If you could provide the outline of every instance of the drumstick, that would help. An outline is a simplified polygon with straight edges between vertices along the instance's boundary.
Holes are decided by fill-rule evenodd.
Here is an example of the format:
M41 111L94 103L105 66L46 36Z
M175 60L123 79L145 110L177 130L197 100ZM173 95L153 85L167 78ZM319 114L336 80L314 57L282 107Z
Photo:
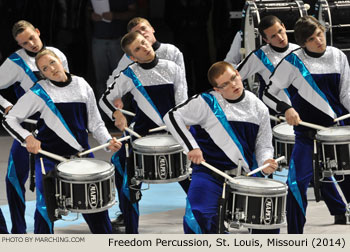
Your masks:
M334 118L334 122L339 122L337 121L343 120L349 118L350 118L350 112L349 114L341 116L335 119Z
M25 119L24 122L32 124L37 124L37 121L32 119Z
M225 173L221 171L213 166L209 164L204 161L202 161L201 164L205 166L211 170L224 177L230 181L232 181L233 178L228 175Z
M275 121L280 122L281 121L278 117L270 115L270 119Z
M127 127L125 127L125 130L131 134L138 138L139 138L143 137L139 135L139 134Z
M133 116L137 115L134 113L123 109L117 108L118 110L124 114L132 116Z
M40 158L41 168L43 176L44 175L46 175L45 168L44 167L43 158Z
M311 123L301 121L300 123L299 121L299 124L304 126L318 130L324 130L328 128L322 126ZM286 121L286 118L282 116L279 117L279 118Z
M157 127L149 130L149 132L152 132L159 131L167 129L167 126L165 125L163 126Z
M256 173L261 171L266 168L271 164L269 163L263 165L262 166L257 168L258 169L255 169L247 174L246 176L250 176ZM277 162L279 162L285 159L285 156L282 156L280 157L274 160Z
M110 145L109 141L108 143L103 144L99 146L93 148L80 153L78 153L79 158L80 157L82 156L98 150L108 147ZM124 137L117 139L120 143L121 142L130 138L130 136L125 136L127 137Z
M69 160L65 158L56 154L46 151L42 150L43 149L39 149L38 152L39 153L51 158L56 160L59 161L63 162ZM26 147L26 144L22 143L21 146Z
M42 150L41 148L38 152L41 154L45 155L46 156L57 160L58 161L64 162L69 160L65 158L56 154Z

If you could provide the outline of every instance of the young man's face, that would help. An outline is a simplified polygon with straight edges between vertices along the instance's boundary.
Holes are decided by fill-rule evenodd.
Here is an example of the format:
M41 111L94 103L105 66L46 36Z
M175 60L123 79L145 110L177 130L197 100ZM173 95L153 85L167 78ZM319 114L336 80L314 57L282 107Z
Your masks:
M263 31L266 36L264 39L265 42L273 46L280 48L285 48L288 44L288 38L286 32L285 26L284 25L279 23L280 22L276 22L275 24L264 30Z
M31 52L35 53L39 52L42 48L43 46L42 42L40 38L40 31L37 29L34 30L28 27L24 31L20 33L16 36L16 40L19 46L20 46L26 50Z
M214 87L214 90L222 95L225 99L234 100L238 99L242 94L243 92L243 84L241 80L241 78L237 70L233 70L232 68L227 68L225 72L217 78L215 80L216 84L217 82L217 87Z
M304 45L304 47L311 52L318 53L323 53L326 49L327 44L326 43L325 33L319 28L317 28L313 34L307 39Z
M155 53L150 42L141 35L138 35L134 41L129 45L129 49L131 53L130 58L132 60L139 63L148 63L155 59Z
M47 54L39 58L37 64L41 73L47 78L51 80L59 82L63 82L67 80L67 75L66 77L65 71L61 62L55 57L51 55Z
M154 35L155 32L153 27L148 24L144 22L141 22L136 26L131 29L131 32L137 32L144 36L151 44L152 46L156 41L156 39Z

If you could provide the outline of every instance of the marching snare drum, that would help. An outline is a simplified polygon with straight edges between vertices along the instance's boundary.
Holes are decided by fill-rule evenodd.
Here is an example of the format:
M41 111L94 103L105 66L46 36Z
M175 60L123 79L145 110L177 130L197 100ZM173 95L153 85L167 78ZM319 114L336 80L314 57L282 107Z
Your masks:
M318 131L316 135L317 145L317 151L318 159L320 163L320 169L323 171L332 171L336 175L346 175L350 174L350 126L342 126L338 127L332 127L328 129Z
M239 227L243 226L248 228L261 229L274 229L282 227L286 224L286 197L288 188L286 184L277 180L253 177L244 177L242 176L233 178L233 180L228 182L230 189L230 193L227 205L226 215L228 223L232 227Z
M273 132L274 140L274 146L275 158L277 158L281 156L285 156L285 160L280 163L281 168L285 168L288 169L289 163L289 162L295 142L295 136L293 126L292 126L287 123L282 123L273 127L272 132Z
M111 207L115 204L115 178L114 174L115 170L114 165L105 161L95 159L83 158L78 159L74 159L63 162L57 165L56 194L59 210L65 211L68 210L72 212L85 213L94 213L103 211Z
M171 135L163 134L154 134L156 135L151 135L137 139L132 143L134 153L135 175L135 179L146 183L155 184L175 182L185 180L189 175L188 169L189 163L187 157L183 152L183 149Z

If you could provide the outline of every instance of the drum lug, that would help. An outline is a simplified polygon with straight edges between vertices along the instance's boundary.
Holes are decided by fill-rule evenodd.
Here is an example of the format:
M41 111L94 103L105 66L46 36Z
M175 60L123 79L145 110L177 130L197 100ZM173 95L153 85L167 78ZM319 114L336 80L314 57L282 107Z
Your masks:
M230 222L229 226L231 227L229 228L233 228L238 229L242 228L243 225L242 224L240 221L232 221L234 222Z
M348 204L347 209L345 214L346 220L346 224L349 225L350 225L350 204Z

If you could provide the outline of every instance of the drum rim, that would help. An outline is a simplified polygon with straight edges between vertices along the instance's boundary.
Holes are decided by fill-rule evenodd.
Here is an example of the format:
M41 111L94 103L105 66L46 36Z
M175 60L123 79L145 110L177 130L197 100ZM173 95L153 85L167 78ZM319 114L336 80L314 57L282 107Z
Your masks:
M350 141L350 134L349 135L339 135L335 136L322 134L323 133L331 130L338 129L348 129L350 133L350 126L337 126L333 127L330 127L326 129L317 131L316 135L315 136L316 140L320 141L329 142L343 142Z
M143 139L137 139L132 142L132 146L134 150L140 152L140 154L145 153L156 153L160 152L164 153L175 152L180 152L183 150L182 146L178 143L174 137L168 134L154 134L143 137L141 138ZM144 141L148 139L154 138L157 137L166 137L170 139L173 139L175 143L171 145L165 146L148 146L137 144L138 141Z
M280 132L276 132L275 129L277 129L279 127L286 127L284 126L294 127L285 122L275 125L272 129L272 132L274 137L281 140L285 140L295 142L295 133L292 134L294 135L287 134L289 135L278 133ZM294 133L294 130L293 131Z
M281 186L279 186L267 188L261 187L254 187L231 182L233 181L228 181L228 184L232 190L233 191L238 193L236 194L242 194L250 196L251 194L248 193L252 193L257 196L276 196L280 195L287 194L288 187L286 183L273 179L266 178L252 177L248 177L238 176L240 177L235 177L231 180L240 180L244 179L251 180L264 180L268 179Z
M103 160L92 158L81 158L77 159L73 159L62 162L56 165L55 169L56 171L57 177L60 178L68 180L79 181L85 181L100 180L103 178L107 179L107 177L114 175L115 171L115 169L114 164L111 163ZM89 161L93 160L109 164L110 167L104 171L97 172L92 174L77 174L69 173L62 171L59 170L59 167L64 165L75 160L89 160Z

